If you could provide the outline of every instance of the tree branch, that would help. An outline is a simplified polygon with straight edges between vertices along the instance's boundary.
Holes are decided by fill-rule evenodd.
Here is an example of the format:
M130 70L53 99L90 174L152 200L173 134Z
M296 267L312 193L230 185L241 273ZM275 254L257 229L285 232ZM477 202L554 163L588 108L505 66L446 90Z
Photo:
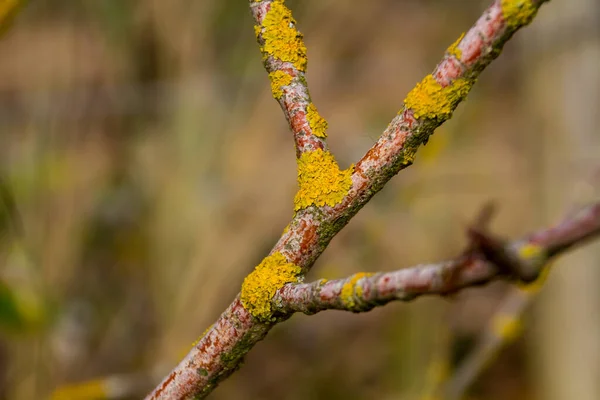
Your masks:
M305 74L307 64L306 49L303 39L303 35L295 28L296 22L291 13L280 1L250 1L250 9L256 23L255 30L262 54L266 70L269 74L273 96L279 103L289 124L293 134L298 158L304 152L319 149L327 150L326 139L327 122L320 115L311 99Z
M314 133L309 135L298 111L287 111L286 96L281 103L290 120L301 119L297 125L290 123L294 132L304 131L304 137L312 143L304 145L298 138L302 135L294 133L298 153L302 153L299 159L299 179L300 189L296 198L295 215L268 257L246 278L242 290L246 289L246 301L239 295L180 363L147 398L152 399L171 399L204 398L223 380L238 368L243 358L257 342L263 339L274 324L283 321L287 317L272 315L270 299L283 284L296 280L309 270L333 238L364 205L399 171L412 164L418 147L426 142L435 129L451 116L455 108L465 97L478 76L489 63L499 55L504 44L517 30L531 22L541 4L547 0L496 0L483 14L471 29L450 47L432 74L428 76L409 93L400 112L391 122L377 142L355 166L341 172L330 154L323 154ZM250 1L250 7L260 25L257 30L262 52L267 54L266 66L269 72L283 71L292 63L301 73L306 66L301 42L290 13L281 0ZM291 96L290 85L298 87L298 92L305 93L300 108L307 104L308 92L303 85L301 75L297 74L291 83L274 85L274 89ZM249 310L257 300L262 300L265 295L267 301L258 309ZM283 62L271 67L269 56ZM313 154L305 160L301 159L304 154Z
M273 308L284 314L299 312L310 314L329 309L363 312L395 300L408 301L423 295L444 295L455 292L463 288L486 283L499 278L515 278L511 270L501 268L494 259L490 259L479 247L475 247L453 260L434 264L422 265L385 273L359 273L346 278L328 281L324 280L303 284L287 284L278 291L273 299ZM587 207L553 227L538 231L526 237L502 244L501 251L509 256L512 261L526 268L529 274L537 278L551 258L576 245L600 233L600 202Z

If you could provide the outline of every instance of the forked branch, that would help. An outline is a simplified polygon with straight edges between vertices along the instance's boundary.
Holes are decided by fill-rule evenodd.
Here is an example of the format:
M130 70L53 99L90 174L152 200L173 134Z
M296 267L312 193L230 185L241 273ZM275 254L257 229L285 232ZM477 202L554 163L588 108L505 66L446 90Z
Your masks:
M397 173L411 164L420 145L426 142L435 129L450 117L457 106L467 95L481 71L499 55L505 42L519 29L531 22L544 0L495 0L472 27L450 47L432 74L425 77L408 95L400 112L390 123L377 142L356 164L342 171L325 145L325 123L311 104L304 72L307 64L305 48L290 11L281 0L250 0L250 7L257 24L255 30L270 78L274 96L279 102L291 127L296 145L299 190L295 198L294 217L270 253L245 280L240 294L180 363L147 398L154 399L174 399L203 398L239 367L243 358L269 331L275 324L286 319L289 314L278 313L272 302L273 296L287 284L299 282L325 249L331 240L366 203ZM491 271L491 266L480 265L481 269Z

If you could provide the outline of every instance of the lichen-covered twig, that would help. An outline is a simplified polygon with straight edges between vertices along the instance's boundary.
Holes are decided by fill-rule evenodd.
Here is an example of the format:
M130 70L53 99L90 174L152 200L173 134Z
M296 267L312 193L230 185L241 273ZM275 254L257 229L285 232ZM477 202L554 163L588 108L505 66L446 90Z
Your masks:
M422 265L385 273L359 273L347 278L328 281L322 280L310 283L293 283L287 284L277 291L272 303L273 309L284 314L299 312L310 314L329 309L363 312L395 300L407 301L423 295L443 295L455 292L463 288L484 283L500 278L515 278L511 271L498 266L495 260L491 259L476 245L464 254L453 260L435 264ZM521 239L509 242L502 242L500 250L509 256L513 263L526 266L532 277L539 277L550 259L565 250L595 235L600 234L600 203L586 207L554 227L541 230ZM521 291L525 295L541 284L537 281ZM501 336L496 328L491 334ZM514 309L516 304L510 303L507 307ZM511 313L500 313L502 318ZM495 327L500 326L500 321L496 321ZM509 326L505 322L501 326Z
M290 10L284 5L283 1L254 1L250 0L250 8L256 23L255 28L255 33L259 42L266 70L269 74L273 97L278 101L291 128L294 137L298 158L304 152L318 149L327 150L326 139L327 122L318 112L310 96L305 75L307 64L307 50L303 40L303 35L297 30L295 21Z
M281 103L294 131L297 150L299 191L295 198L295 215L267 258L256 270L246 278L242 287L242 296L238 295L210 329L199 340L188 354L150 395L148 399L172 399L203 398L239 367L243 358L258 341L262 340L274 324L286 320L286 315L276 315L269 297L286 284L299 280L311 267L333 238L364 205L398 172L411 164L420 145L426 142L435 129L451 116L455 108L465 97L481 71L499 55L504 44L516 31L530 22L544 0L495 0L469 31L452 45L434 71L424 79L408 94L403 107L376 143L360 161L346 170L341 170L309 120L309 99L303 74L306 67L305 50L291 14L282 0L250 0L250 7L257 23L256 31L268 71L279 76L270 76L275 97L282 96ZM288 74L293 78L291 82L281 74ZM302 99L295 103L294 95ZM324 126L319 117L317 125Z

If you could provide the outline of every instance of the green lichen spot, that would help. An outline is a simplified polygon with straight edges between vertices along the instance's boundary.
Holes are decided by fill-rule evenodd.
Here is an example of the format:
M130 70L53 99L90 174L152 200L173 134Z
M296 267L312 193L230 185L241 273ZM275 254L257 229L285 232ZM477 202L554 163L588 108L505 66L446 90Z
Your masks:
M462 33L458 39L447 49L448 54L452 55L458 59L459 60L461 59L462 55L462 51L457 47L458 45L464 37L465 33Z
M425 118L435 120L442 122L450 118L458 103L464 99L472 87L473 81L461 78L457 79L447 86L443 87L438 83L432 75L428 75L419 83L415 87L407 96L404 102L406 107L412 109L415 118Z
M307 108L307 113L306 117L314 135L321 138L326 138L327 136L326 131L328 127L328 123L318 112L315 105L312 103L310 103Z
M291 63L300 71L305 71L307 64L307 50L303 40L303 35L295 28L296 22L292 16L291 12L284 4L284 0L276 0L271 3L270 8L263 21L262 28L262 35L264 43L261 49L265 56L271 56L282 61Z
M353 169L353 165L349 168L345 170L341 171L334 157L330 152L319 149L314 151L304 152L298 160L298 181L299 189L294 199L295 207L295 211L306 208L311 205L322 206L327 205L332 207L341 202L348 192L352 185L351 176Z
M282 87L292 84L292 76L282 71L278 70L269 74L269 80L270 78L272 92L275 99L279 99L283 94Z
M533 5L530 0L501 0L501 6L505 22L510 28L515 29L528 24L532 21L535 16L537 11L537 7Z
M373 275L369 273L360 272L355 274L343 285L341 293L341 299L344 304L350 309L354 309L356 307L355 296L360 298L363 294L362 287L356 285L360 279L371 276Z
M275 252L263 260L244 280L241 291L241 300L244 307L255 317L266 322L272 320L272 308L271 301L276 292L287 283L297 282L302 269L289 261L279 252Z

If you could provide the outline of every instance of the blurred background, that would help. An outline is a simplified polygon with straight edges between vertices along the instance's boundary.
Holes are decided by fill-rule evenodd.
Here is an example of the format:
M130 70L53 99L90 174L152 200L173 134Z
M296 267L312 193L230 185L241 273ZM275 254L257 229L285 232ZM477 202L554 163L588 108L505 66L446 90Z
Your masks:
M0 398L21 400L53 398L98 399L109 382L120 398L140 398L185 355L193 343L238 293L243 278L267 253L291 218L296 179L293 140L277 103L272 99L246 2L229 0L109 0L97 1L36 0L26 6L0 41L0 376ZM452 257L465 248L464 230L487 200L495 200L500 208L492 229L512 238L554 222L575 207L600 198L600 3L594 0L574 0L545 4L534 23L509 42L500 58L483 73L467 100L419 153L415 164L392 180L334 240L306 279L343 277L358 271L386 271ZM445 298L425 298L406 304L395 303L362 315L331 311L308 317L299 314L277 328L248 355L244 366L213 393L213 399L422 399L444 376L452 376L452 363L468 351L511 287L500 282ZM329 144L343 169L366 153L399 109L407 92L434 68L448 46L477 19L490 0L375 0L359 3L340 0L300 1L288 1L309 48L308 79L313 100L329 123ZM600 391L600 246L592 245L566 255L556 263L546 287L524 316L522 335L497 356L469 392L468 399L599 399Z

